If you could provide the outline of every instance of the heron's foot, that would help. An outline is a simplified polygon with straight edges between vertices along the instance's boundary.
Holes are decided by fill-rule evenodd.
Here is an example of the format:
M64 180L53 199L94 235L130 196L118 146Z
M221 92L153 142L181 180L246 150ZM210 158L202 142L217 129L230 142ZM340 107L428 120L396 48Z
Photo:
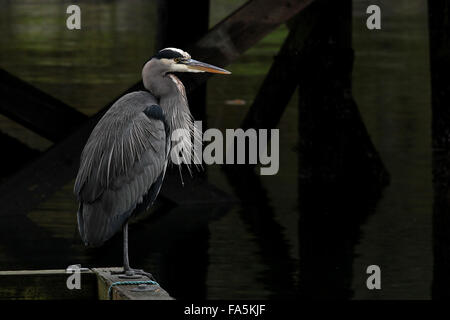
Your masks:
M144 271L145 270L139 269L131 269L134 274L147 277L148 279L156 282L156 280L152 274Z
M156 282L156 280L151 273L150 273L143 271L145 270L128 268L121 271L116 272L112 271L111 274L119 275L119 278L128 279L141 279L142 277L146 277L151 280Z

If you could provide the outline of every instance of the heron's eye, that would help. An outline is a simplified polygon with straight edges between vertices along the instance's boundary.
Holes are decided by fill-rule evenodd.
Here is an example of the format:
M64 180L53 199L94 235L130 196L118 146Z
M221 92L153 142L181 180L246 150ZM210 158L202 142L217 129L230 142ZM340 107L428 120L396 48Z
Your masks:
M177 63L181 62L182 60L182 58L178 57L176 58L174 58L174 62Z

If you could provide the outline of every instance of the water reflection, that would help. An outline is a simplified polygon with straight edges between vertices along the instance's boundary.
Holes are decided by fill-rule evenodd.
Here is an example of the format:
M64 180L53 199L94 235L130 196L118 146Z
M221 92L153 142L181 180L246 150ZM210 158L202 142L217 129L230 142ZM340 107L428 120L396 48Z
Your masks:
M315 299L349 299L353 297L352 282L354 278L353 266L355 254L355 247L362 235L360 228L370 215L375 212L376 204L380 197L379 190L375 189L370 185L359 184L343 180L334 183L300 178L299 185L299 220L300 268L299 293L302 298Z
M255 237L263 263L269 269L260 275L260 280L271 293L270 298L275 299L281 299L292 298L296 296L296 264L294 259L290 255L290 246L284 234L284 229L276 220L275 210L271 204L266 191L261 181L261 179L252 166L239 166L227 165L223 167L225 171L228 179L241 203L239 210L239 216L245 224L248 232Z

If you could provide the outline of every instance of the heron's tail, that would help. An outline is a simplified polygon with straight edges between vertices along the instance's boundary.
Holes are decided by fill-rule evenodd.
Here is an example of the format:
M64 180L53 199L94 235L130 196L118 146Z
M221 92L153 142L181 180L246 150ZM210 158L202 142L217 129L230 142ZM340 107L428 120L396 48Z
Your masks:
M78 227L81 238L83 242L86 246L97 247L102 245L106 241L110 239L116 232L120 230L129 217L129 214L124 214L119 216L113 217L103 212L101 207L98 203L88 204L81 202L77 213Z
M78 227L81 239L86 246L91 246L95 247L100 246L107 240L105 236L101 230L97 230L97 233L94 226L99 224L93 220L97 220L93 214L93 206L88 204L80 203L79 208L77 213Z

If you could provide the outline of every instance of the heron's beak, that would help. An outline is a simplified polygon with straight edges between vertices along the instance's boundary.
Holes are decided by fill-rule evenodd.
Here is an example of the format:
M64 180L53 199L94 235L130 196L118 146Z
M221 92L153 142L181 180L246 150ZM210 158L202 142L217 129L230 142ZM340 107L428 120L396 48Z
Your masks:
M223 74L230 74L232 73L228 71L219 67L218 67L205 63L192 59L191 59L183 63L188 67L186 68L193 70L194 72L196 71Z

